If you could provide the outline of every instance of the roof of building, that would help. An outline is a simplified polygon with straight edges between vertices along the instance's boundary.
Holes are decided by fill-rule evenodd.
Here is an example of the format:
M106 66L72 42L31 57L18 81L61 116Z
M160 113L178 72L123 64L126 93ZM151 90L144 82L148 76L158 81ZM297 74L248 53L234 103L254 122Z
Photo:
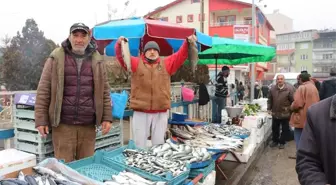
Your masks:
M318 31L315 29L310 29L306 30L303 30L299 31L289 32L285 33L277 34L277 36L280 35L286 35L296 33L305 32L309 32Z
M154 10L155 11L150 12L143 17L149 17L158 13L165 10L178 4L184 1L185 0L176 0L164 6L159 7ZM257 7L257 8L262 14L265 18L266 19L266 23L270 28L270 30L274 31L274 28L269 21L263 12ZM253 6L252 5L251 3L241 2L243 1L231 0L226 0L229 1L234 2L245 5L249 6Z

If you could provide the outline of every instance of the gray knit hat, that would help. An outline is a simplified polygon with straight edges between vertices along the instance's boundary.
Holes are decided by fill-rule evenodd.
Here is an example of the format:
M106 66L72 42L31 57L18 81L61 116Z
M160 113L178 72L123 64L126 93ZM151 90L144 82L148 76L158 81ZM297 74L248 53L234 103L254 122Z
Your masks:
M158 44L154 41L150 41L148 42L147 42L144 48L144 54L147 50L152 49L154 49L158 51L159 52L160 52L160 48Z

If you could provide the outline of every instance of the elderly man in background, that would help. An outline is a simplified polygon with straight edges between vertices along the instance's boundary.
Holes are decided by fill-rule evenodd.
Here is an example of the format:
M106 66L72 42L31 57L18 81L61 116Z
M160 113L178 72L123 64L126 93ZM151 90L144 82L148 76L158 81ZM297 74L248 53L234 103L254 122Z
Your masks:
M314 83L310 80L310 76L307 74L301 74L300 77L300 84L301 84L294 94L294 101L291 106L291 108L293 112L291 116L290 123L295 129L294 130L294 139L296 144L296 148L298 148L300 139L301 137L302 131L306 122L307 111L310 106L315 103L319 102L319 95Z
M186 39L178 51L172 55L164 58L160 58L160 46L154 41L150 41L146 43L143 49L143 54L139 57L131 57L131 69L132 73L131 84L130 107L134 110L132 124L132 132L136 145L140 147L146 147L147 140L150 130L151 130L152 145L163 144L168 122L168 111L171 106L171 90L170 92L171 83L170 78L183 64L187 60L189 51L189 44L197 40L196 36L192 35L187 38ZM117 42L115 49L117 58L122 67L127 70L126 64L122 56L121 41L128 41L124 37L120 37Z
M107 76L102 59L97 50L96 43L91 39L89 27L82 23L77 23L71 26L69 37L62 43L61 47L55 49L50 55L45 64L38 87L37 92L35 108L35 124L41 135L45 137L49 132L49 128L52 127L52 140L54 148L54 154L57 159L62 159L68 162L88 157L93 155L95 150L96 130L96 126L102 126L103 135L108 133L111 127L112 121L112 117L110 93L110 88L107 80Z
M273 141L270 146L273 148L279 146L280 149L284 149L286 141L289 136L290 132L289 124L289 120L291 113L291 105L293 101L294 87L288 83L285 83L284 75L278 75L276 78L276 85L272 86L268 95L268 108L267 108L273 119L272 126L272 139ZM282 128L281 136L279 138L280 129L280 125Z

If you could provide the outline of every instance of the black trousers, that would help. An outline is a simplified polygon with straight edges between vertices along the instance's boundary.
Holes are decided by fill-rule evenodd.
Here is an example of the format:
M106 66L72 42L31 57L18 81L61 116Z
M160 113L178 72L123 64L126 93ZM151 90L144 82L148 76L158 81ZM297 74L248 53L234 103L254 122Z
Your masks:
M277 119L273 117L272 126L272 138L273 142L281 144L285 144L286 142L289 137L290 132L289 123L289 119ZM280 125L282 129L281 134L280 133Z

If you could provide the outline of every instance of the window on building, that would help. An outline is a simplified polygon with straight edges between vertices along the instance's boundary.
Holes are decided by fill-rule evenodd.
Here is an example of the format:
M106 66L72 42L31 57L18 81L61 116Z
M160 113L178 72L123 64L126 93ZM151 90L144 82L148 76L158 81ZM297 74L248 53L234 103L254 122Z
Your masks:
M236 16L234 15L229 15L231 16L227 16L227 21L230 25L235 24L236 18Z
M307 66L301 66L301 71L307 71Z
M300 57L301 60L308 60L308 55L306 54L302 55Z
M182 23L183 21L182 16L176 16L176 23Z
M227 16L221 16L217 17L217 21L221 24L231 25L235 24L236 18L236 16L234 15L231 15Z
M167 21L168 23L168 17L163 17L159 20L163 21Z
M323 54L323 57L321 58L326 59L332 59L333 58L333 54Z
M332 48L333 46L333 44L331 43L323 43L323 48Z
M308 49L308 43L301 43L300 45L300 49Z
M201 1L199 0L191 0L191 3L199 3Z
M187 16L187 21L189 22L193 22L194 20L193 19L193 15L191 14Z

